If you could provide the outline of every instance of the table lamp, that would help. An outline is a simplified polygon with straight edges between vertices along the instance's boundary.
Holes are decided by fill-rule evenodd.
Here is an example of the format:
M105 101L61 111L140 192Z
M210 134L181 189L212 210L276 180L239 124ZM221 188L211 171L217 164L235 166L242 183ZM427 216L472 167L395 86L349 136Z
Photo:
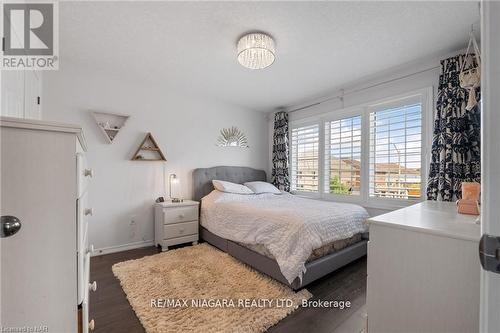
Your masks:
M182 201L181 199L172 197L172 184L178 184L179 182L179 180L176 174L170 174L169 177L169 196L171 200L173 203L177 203Z

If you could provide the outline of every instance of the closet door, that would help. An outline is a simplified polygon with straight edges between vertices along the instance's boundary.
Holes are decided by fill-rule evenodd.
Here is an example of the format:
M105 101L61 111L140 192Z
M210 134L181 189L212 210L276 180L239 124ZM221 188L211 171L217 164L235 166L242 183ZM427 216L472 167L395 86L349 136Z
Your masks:
M4 70L1 74L1 111L1 115L4 116L20 118L24 118L24 105L25 101L24 96L24 89L25 71L18 71Z
M41 120L41 107L40 103L41 87L41 77L40 72L32 71L25 71L24 94L24 118L31 119L36 119Z
M10 117L41 120L41 107L39 98L41 94L41 72L31 71L12 71L2 71L1 76L1 96L2 100L1 111L1 115Z

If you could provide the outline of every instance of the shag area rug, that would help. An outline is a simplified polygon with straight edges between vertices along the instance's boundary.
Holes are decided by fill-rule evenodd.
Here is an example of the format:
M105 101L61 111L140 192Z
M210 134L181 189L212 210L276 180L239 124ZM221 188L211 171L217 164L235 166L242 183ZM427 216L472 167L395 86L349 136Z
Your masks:
M114 275L118 278L135 313L148 333L215 332L247 333L262 332L274 325L296 309L304 299L309 299L312 295L304 289L296 293L286 286L260 273L223 252L203 242L199 245L186 247L134 260L117 263L112 268Z

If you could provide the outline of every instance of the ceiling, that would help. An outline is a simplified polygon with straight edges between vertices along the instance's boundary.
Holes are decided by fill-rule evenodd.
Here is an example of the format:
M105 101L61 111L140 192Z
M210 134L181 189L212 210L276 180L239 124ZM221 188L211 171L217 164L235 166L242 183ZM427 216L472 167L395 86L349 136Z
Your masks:
M126 75L135 80L146 80L156 85L194 95L205 96L258 111L271 111L277 107L294 105L310 98L330 93L343 85L414 60L460 49L465 46L470 25L479 21L477 2L313 2L60 2L60 49L61 69L67 59L105 72ZM274 35L278 57L274 64L266 69L254 71L240 66L236 59L236 42L243 33L258 30Z

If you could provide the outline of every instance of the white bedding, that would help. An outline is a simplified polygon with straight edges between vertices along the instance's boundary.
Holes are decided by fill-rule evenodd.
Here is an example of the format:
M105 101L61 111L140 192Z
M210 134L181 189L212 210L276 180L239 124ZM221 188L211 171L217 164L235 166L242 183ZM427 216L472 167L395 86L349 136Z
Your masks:
M244 195L214 191L202 199L201 218L201 225L218 236L240 243L264 245L276 260L285 278L291 283L297 277L301 278L306 269L305 262L314 250L334 241L349 238L356 234L367 231L366 221L368 214L363 207L351 204L329 202L302 198L286 193L280 195L272 194Z

